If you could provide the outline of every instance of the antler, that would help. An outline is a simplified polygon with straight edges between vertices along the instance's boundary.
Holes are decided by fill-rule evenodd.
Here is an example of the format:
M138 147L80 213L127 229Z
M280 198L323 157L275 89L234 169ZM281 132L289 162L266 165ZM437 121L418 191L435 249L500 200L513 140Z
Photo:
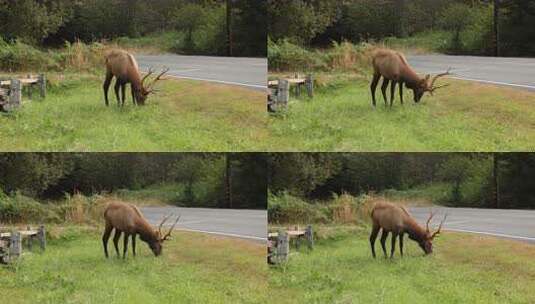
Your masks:
M141 84L145 83L144 82L148 77L154 73L154 71L152 67L150 67L148 72L142 79Z
M151 86L149 86L152 91L152 88L157 81L162 80L161 77L165 74L170 70L167 66L166 68L164 68L160 74L156 77L150 85Z
M433 233L431 237L429 238L433 239L436 236L440 234L441 232L442 227L447 217L447 214L446 214L441 222L437 231Z
M427 221L426 226L426 232L429 233L429 224L432 219L434 216L434 212L432 211L431 210L430 215Z
M158 230L160 237L162 234L161 229L164 223L170 218L172 214L170 214L166 216L165 215L161 222L159 226Z
M451 75L450 70L451 72L451 67L444 73L442 73L435 76L432 80L429 89L430 94L433 95L433 92L438 89L448 86L450 85L448 84L437 87L434 87L434 84L438 78L449 75Z
M162 238L161 237L161 241L165 241L166 240L170 237L173 230L179 220L181 216L180 214L177 218L177 219L171 227L166 235Z

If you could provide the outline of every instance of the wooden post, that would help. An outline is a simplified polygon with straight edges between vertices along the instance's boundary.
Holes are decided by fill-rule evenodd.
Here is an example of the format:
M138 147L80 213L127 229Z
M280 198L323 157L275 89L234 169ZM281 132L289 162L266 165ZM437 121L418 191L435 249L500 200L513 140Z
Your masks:
M312 74L308 74L306 78L305 84L306 84L307 91L309 98L313 98L314 94L314 82Z
M38 78L39 79L38 83L39 83L40 90L40 94L41 98L45 98L46 96L46 78L45 74L40 74Z
M20 232L16 231L12 231L11 233L10 248L10 256L12 256L16 257L20 256L22 251L21 240L21 236Z
M21 103L22 96L21 95L21 84L20 80L12 78L11 81L10 90L9 107L10 109L14 107L20 107Z
M27 93L30 100L32 99L33 83L31 83L26 86ZM32 76L28 74L27 77L27 79L31 79Z
M313 233L312 226L310 225L308 225L305 231L305 236L308 242L308 245L309 249L313 249L314 243L313 237Z
M284 79L280 79L279 78L278 83L277 100L279 104L284 104L282 105L286 106L289 100L289 87L290 89L289 81Z
M44 251L46 248L46 233L44 225L41 225L38 230L38 232L37 236L40 242L40 246L42 251Z
M34 235L28 235L27 238L27 245L29 250L32 251L32 246ZM27 231L31 231L31 227L29 226L27 226Z
M285 262L288 260L289 250L289 238L287 233L281 230L280 230L278 234L277 243L277 259L279 263L281 262Z

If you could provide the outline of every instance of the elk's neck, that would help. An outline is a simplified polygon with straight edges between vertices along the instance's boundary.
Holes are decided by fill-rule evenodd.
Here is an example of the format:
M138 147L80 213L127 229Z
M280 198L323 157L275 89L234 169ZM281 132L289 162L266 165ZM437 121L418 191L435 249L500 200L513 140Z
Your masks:
M149 242L157 240L158 236L157 236L155 231L149 223L144 219L140 219L140 220L137 226L137 232L140 236L140 239L146 242Z
M411 218L407 221L405 229L411 239L419 241L424 239L426 237L427 233L425 229L421 226L412 218Z
M406 84L407 87L411 88L415 88L421 80L421 79L418 75L410 66L406 65L405 64L402 75L403 80Z
M134 71L130 74L132 74L131 79L131 84L136 90L141 91L142 87L142 80L141 75L139 71Z

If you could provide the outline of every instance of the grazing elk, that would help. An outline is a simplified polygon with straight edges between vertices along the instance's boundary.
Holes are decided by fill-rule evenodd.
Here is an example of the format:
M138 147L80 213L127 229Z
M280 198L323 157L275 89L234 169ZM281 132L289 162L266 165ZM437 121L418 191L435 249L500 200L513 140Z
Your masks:
M414 102L418 103L426 91L433 95L434 91L447 85L435 87L434 85L437 79L450 74L450 68L447 72L436 75L432 80L429 74L422 78L410 67L405 57L400 53L396 51L384 49L378 49L372 55L372 63L374 71L373 79L371 83L372 101L375 108L376 102L375 94L376 88L381 77L384 79L381 88L384 100L386 106L388 103L386 89L391 81L391 93L390 106L392 106L394 101L394 96L396 85L399 84L399 92L402 105L403 103L403 83L408 88L413 90L414 98Z
M394 256L396 237L400 236L399 243L401 256L403 256L403 237L406 232L409 238L417 242L426 255L432 253L432 242L435 237L441 233L442 226L446 219L447 215L443 219L437 231L430 233L429 224L434 215L432 212L427 221L425 229L418 224L416 220L412 217L404 207L384 202L378 202L373 208L371 214L373 225L372 231L370 237L371 248L373 257L376 258L375 249L375 241L380 230L382 229L381 244L386 259L387 255L385 244L388 233L392 232L391 245L391 258Z
M117 256L119 256L118 244L121 233L124 233L124 239L123 258L125 258L127 250L128 238L132 236L132 246L133 256L136 255L135 249L136 239L136 235L139 234L141 240L147 243L155 256L160 256L162 249L162 245L164 241L168 240L175 226L180 218L180 215L167 233L163 236L161 229L164 223L169 219L171 215L166 216L160 224L158 230L153 229L152 227L143 216L140 211L136 206L119 202L110 202L106 208L104 213L105 223L105 230L102 238L106 259L108 256L107 243L113 229L115 229L114 244Z
M108 97L108 90L114 76L116 78L115 87L114 87L117 100L119 105L124 106L125 100L125 96L126 84L131 83L131 92L134 105L144 105L146 99L149 94L155 92L153 88L154 84L166 73L170 70L168 68L164 69L150 84L145 85L145 80L155 72L150 68L148 72L142 79L137 62L133 56L133 55L123 50L113 50L107 54L105 59L106 67L106 78L103 85L106 106L109 106ZM120 97L120 89L122 94L122 100Z

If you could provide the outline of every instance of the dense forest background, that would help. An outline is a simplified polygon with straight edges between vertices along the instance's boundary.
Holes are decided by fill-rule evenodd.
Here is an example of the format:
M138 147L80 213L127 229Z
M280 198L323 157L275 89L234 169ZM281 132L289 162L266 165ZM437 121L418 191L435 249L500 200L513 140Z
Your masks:
M456 54L468 54L514 56L535 56L535 1L531 0L348 0L341 1L329 0L269 0L268 11L269 18L268 31L270 39L278 43L284 39L302 46L325 47L335 41L339 43L345 40L355 43L385 40L393 37L402 39L419 38L408 41L414 46L423 46L433 50Z
M223 154L197 153L193 154L169 153L78 153L0 153L0 212L10 198L21 196L44 202L52 202L77 193L88 196L101 193L118 194L125 192L138 197L142 195L148 199L161 197L165 197L168 203L181 206L266 209L266 160L264 155L243 153L231 154Z
M442 153L403 153L383 154L379 153L327 154L303 153L285 154L270 154L268 163L270 168L268 181L270 192L275 195L289 194L310 201L320 202L345 193L355 196L370 193L383 194L410 199L420 197L430 200L434 203L455 206L490 208L518 208L535 209L535 154L510 153L500 154L470 153L454 154Z
M17 40L36 46L63 46L65 41L72 42L79 40L87 43L124 37L133 38L167 32L176 32L181 35L168 36L173 40L173 50L179 53L244 56L266 56L266 43L267 11L266 2L262 0L75 0L16 0L0 0L0 36L3 40L11 43Z

